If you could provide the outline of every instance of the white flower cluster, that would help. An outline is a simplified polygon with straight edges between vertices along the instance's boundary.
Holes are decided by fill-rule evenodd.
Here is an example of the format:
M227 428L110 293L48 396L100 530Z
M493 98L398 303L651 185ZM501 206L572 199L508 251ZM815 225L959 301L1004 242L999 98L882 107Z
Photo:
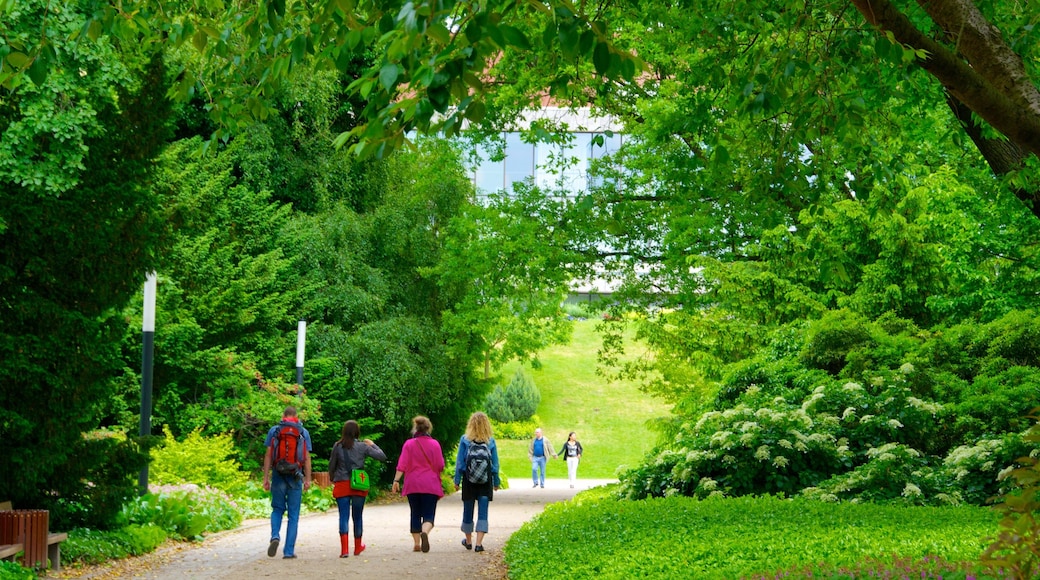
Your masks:
M913 498L920 498L923 494L921 489L916 485L912 483L907 482L903 490L901 495L904 497Z
M907 404L916 409L933 415L937 414L943 408L942 404L923 400L913 396L909 396L906 400Z
M992 455L1003 447L1003 439L986 439L978 441L974 446L959 446L953 449L944 460L944 465L952 469L956 479L960 480L971 474L976 465L981 464L984 470L992 469L993 465Z

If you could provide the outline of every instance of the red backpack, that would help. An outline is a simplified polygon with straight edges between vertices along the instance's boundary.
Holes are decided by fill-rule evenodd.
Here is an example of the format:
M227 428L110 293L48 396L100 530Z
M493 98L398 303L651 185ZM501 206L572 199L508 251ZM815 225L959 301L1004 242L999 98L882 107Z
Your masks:
M302 444L302 435L299 424L286 421L279 423L278 430L272 442L272 456L275 472L284 475L298 475L302 470L303 457Z

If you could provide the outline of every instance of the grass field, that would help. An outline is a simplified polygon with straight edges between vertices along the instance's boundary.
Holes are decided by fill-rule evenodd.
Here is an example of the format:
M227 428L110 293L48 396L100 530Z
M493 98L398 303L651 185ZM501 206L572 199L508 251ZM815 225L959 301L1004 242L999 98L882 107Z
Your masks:
M600 345L600 338L596 331L598 320L576 321L572 340L569 345L551 347L538 356L543 365L538 369L526 368L541 393L541 402L537 412L544 434L558 452L570 431L575 431L585 451L577 474L579 478L616 478L619 469L636 465L656 442L656 434L648 428L646 421L669 415L668 405L641 392L635 383L624 381L609 382L596 374L596 353ZM528 441L498 440L502 476L509 478L530 477L531 471L527 455ZM546 477L567 478L566 463L561 459L549 459ZM519 363L512 363L501 370L501 380L503 384L511 378Z

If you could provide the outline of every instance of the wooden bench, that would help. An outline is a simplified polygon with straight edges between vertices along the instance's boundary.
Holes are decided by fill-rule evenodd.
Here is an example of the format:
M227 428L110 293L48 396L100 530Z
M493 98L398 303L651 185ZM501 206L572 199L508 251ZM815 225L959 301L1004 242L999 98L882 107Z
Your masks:
M52 570L59 573L61 569L61 559L60 544L68 538L68 534L64 532L60 533L48 533L47 541L48 547L47 546L48 557Z
M20 543L8 544L0 545L0 560L14 560L14 557L24 549L24 545Z
M13 560L18 553L22 552L24 548L24 544L20 543L14 543L12 544L0 544L0 560ZM13 507L11 501L0 502L0 511L9 510Z
M41 533L39 528L43 528L49 520L46 510L21 510L17 515L10 501L0 502L0 521L4 522L0 534L5 535L1 541L11 542L0 545L0 559L12 559L19 554L23 554L21 564L30 568L42 563L45 567L47 562L42 561L44 549L51 568L55 571L61 571L60 544L67 539L68 533L51 533L46 528ZM46 542L45 547L41 543L33 544L33 540L42 540Z

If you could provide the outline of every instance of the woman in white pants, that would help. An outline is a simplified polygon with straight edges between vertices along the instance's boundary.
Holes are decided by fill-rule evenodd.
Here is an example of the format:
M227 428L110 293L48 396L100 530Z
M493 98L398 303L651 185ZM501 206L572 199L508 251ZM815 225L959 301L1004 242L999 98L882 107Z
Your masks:
M577 470L580 459L583 452L582 445L577 441L575 432L570 432L567 441L563 446L561 454L565 459L567 465L570 487L574 488L577 475Z

